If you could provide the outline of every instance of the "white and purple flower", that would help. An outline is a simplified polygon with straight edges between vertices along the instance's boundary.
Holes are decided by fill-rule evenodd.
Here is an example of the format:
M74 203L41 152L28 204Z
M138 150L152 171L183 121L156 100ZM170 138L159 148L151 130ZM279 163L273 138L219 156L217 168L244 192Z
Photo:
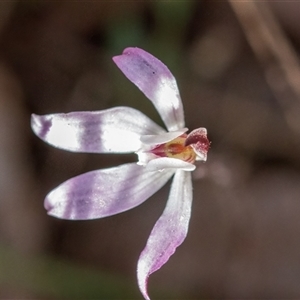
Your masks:
M62 219L81 220L101 218L123 212L138 206L154 194L174 175L167 205L152 231L146 245L139 258L137 269L138 285L145 299L150 299L147 292L147 283L149 275L164 265L186 237L191 213L192 195L192 187L191 172L196 168L195 161L206 161L209 144L206 128L197 128L187 135L185 125L183 108L176 81L169 69L159 60L150 54L139 48L126 48L122 55L112 58L116 64L129 80L135 84L155 106L165 124L168 131L160 127L138 110L128 107L116 107L105 110L92 112L76 112L45 115L41 116L32 115L31 126L36 135L49 144L68 151L93 153L126 153L135 152L138 156L138 162L125 164L115 167L88 172L68 180L57 187L46 196L45 205L49 215Z

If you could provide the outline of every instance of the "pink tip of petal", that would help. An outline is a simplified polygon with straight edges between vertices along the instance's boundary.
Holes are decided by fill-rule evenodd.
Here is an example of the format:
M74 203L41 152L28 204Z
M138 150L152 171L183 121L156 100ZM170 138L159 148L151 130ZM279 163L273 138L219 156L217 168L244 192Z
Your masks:
M147 288L149 275L147 274L147 270L144 270L146 269L139 266L137 272L138 270L137 278L138 276L138 282L139 288L145 300L150 300L150 298L148 294Z
M45 139L46 136L50 128L51 128L52 122L51 118L50 118L46 116L41 116L34 114L32 114L31 117L31 127L33 131L36 135L42 139Z

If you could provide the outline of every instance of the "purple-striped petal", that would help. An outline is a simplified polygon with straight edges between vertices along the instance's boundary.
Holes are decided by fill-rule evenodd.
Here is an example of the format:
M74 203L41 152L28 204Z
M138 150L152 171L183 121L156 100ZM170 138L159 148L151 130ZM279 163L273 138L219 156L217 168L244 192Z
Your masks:
M170 178L175 172L171 170L167 170L163 172L148 172L145 168L134 163L130 163L111 168L98 170L89 172L70 179L60 185L49 193L45 200L45 207L50 215L59 218L66 219L81 220L101 218L123 212L139 205L160 189Z
M36 135L46 142L58 148L70 151L78 152L101 153L125 153L137 151L141 146L140 139L141 135L158 134L166 131L159 126L141 112L132 108L126 107L116 107L110 109L92 112L76 112L45 115L41 116L32 114L31 126Z
M162 215L156 223L152 231L145 247L141 254L138 262L137 273L139 287L145 299L150 299L147 290L147 283L149 275L159 269L165 264L176 249L184 240L187 234L191 212L192 196L192 188L191 173L179 170L175 174L170 193L167 205Z
M138 48L126 48L121 56L115 56L113 60L129 80L133 82L153 103L169 131L174 131L183 128L185 124L183 108L176 81L169 69L159 60L150 54L143 50Z

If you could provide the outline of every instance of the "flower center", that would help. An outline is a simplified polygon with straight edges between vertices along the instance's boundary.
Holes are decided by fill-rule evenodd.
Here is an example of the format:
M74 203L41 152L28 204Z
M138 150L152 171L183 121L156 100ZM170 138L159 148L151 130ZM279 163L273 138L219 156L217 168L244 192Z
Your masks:
M170 141L163 143L154 143L159 140L158 136L148 136L146 140L145 146L135 153L138 155L138 165L147 165L148 162L154 159L159 157L163 157L179 159L192 164L197 160L200 161L206 161L207 157L207 153L210 147L210 143L207 137L207 132L205 128L199 128L194 130L188 134L184 133ZM161 137L160 140L164 140Z
M163 157L168 157L173 158L180 159L187 162L194 163L196 159L196 154L194 151L193 147L190 145L185 145L187 137L187 133L182 135L166 143L156 146L153 150L152 148L151 153L155 154L156 156Z

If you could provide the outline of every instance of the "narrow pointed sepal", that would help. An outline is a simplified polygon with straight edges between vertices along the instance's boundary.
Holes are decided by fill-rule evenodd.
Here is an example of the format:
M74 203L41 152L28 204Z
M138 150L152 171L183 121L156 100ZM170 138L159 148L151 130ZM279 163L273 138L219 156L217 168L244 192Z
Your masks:
M150 172L145 168L134 163L130 163L111 168L92 171L67 180L49 193L46 197L44 205L49 215L59 218L64 219L78 220L95 219L113 215L130 209L139 205L146 200L161 188L170 178L174 174L174 170L166 170L163 172Z
M183 128L185 124L184 117L183 107L176 81L169 69L159 60L148 52L138 48L127 48L123 51L122 55L116 56L113 59L116 64L128 79L137 86L154 105L159 113L166 126L169 131L174 131Z
M167 205L162 215L156 223L151 233L146 245L139 258L137 269L137 275L139 288L145 299L150 300L147 290L147 284L149 276L164 265L175 251L178 246L183 242L187 234L191 212L192 198L192 188L191 173L179 170L175 173Z

